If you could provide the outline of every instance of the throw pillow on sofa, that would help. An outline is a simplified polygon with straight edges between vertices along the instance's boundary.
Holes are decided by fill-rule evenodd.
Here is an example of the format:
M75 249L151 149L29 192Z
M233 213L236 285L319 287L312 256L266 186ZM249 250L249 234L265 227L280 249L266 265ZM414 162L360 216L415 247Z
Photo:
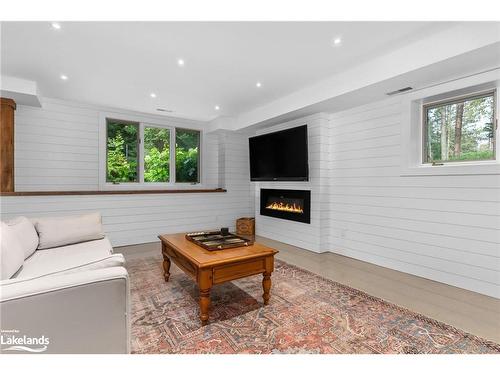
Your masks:
M24 252L24 259L26 259L33 254L36 250L39 244L39 238L36 230L33 224L30 220L22 216L5 222L11 229L16 236Z
M10 279L22 266L24 262L24 252L22 247L12 229L8 225L3 222L0 222L0 280Z
M101 216L99 213L93 213L77 216L55 217L49 217L33 219L34 224L39 236L39 242L38 249L44 249L56 247L94 240L101 239L105 236L102 229Z

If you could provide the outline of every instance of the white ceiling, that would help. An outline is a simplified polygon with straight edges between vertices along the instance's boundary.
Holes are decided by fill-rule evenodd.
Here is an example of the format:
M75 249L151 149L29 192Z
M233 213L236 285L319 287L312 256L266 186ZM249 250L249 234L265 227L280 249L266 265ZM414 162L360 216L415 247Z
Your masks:
M414 89L410 93L443 83L489 71L495 71L500 81L500 41L493 44L432 64L426 66L401 75L395 76L344 94L332 97L324 101L320 101L293 111L283 111L282 115L270 118L261 122L256 122L254 128L258 128L272 125L320 112L328 112L332 113L388 98L387 93L397 89L410 86ZM406 93L396 95L408 95Z
M203 120L210 120L221 115L235 115L248 111L354 66L397 49L406 44L453 26L451 22L186 22L61 22L61 30L54 30L48 22L3 22L1 33L1 74L37 81L41 96L52 97L159 114L158 107L174 110L166 115ZM332 39L342 37L342 45L332 47ZM185 59L185 66L181 68L177 64L178 57ZM59 78L62 73L70 78L66 82ZM257 81L263 82L261 89L255 86ZM221 111L214 111L214 105L220 105ZM151 91L158 95L154 100L150 96Z

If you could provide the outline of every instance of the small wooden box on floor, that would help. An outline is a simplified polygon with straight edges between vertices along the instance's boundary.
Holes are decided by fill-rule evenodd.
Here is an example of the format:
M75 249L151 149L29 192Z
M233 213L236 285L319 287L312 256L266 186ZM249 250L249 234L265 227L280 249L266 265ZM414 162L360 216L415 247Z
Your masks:
M255 218L247 217L249 218L241 218L237 219L236 224L236 231L238 235L254 235L255 233Z

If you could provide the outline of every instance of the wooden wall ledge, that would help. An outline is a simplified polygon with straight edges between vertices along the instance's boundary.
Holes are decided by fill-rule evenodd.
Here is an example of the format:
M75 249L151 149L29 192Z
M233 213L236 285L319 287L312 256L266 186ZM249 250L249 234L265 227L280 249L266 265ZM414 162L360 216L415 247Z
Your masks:
M50 191L28 192L0 192L0 196L50 196L73 195L112 195L155 194L174 194L197 193L223 193L228 191L226 189L219 188L215 189L181 189L159 190L123 190L101 191Z

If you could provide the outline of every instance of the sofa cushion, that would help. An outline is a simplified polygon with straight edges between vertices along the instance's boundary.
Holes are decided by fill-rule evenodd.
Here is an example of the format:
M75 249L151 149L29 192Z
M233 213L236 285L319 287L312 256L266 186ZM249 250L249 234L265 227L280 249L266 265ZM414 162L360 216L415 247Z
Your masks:
M33 224L30 220L22 216L5 222L12 230L16 236L24 252L24 259L25 259L32 255L36 250L39 244L39 240L37 232Z
M88 241L100 239L104 238L104 234L102 229L101 216L99 213L92 213L78 216L54 217L49 217L33 219L37 231L39 236L39 242L38 249L44 249L68 245Z
M0 280L10 279L22 266L24 261L24 252L13 230L4 222L0 222Z
M22 269L16 276L16 278L25 278L61 272L69 272L114 266L121 266L124 262L122 256L113 256L111 244L107 238L43 250L38 250L29 258L25 261Z

